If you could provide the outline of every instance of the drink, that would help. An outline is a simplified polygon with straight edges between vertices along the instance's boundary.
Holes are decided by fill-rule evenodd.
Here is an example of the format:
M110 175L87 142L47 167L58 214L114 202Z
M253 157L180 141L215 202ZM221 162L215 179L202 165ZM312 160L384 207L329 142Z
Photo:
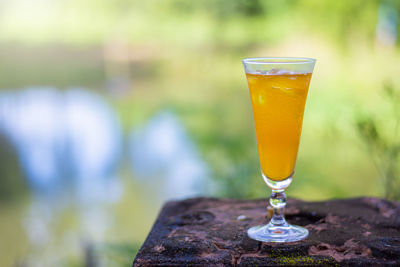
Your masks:
M288 72L285 74L246 74L252 102L254 115L256 132L258 143L258 149L262 172L270 179L276 181L280 181L292 176L296 161L301 132L304 109L310 81L311 77L311 73L301 74L294 74Z
M294 172L300 139L305 104L312 73L315 63L315 59L307 58L248 58L243 60L252 102L262 176L267 185L271 188L272 192L269 202L273 209L273 214L269 224L254 226L248 229L248 236L253 239L264 242L292 242L302 240L308 236L308 230L302 227L288 224L284 217L284 208L286 204L285 189L291 184Z

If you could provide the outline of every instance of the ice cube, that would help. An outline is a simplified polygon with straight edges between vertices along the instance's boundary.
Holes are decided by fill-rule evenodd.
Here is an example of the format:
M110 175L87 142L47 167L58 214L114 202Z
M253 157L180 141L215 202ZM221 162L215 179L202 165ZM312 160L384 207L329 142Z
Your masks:
M280 75L291 74L295 74L295 72L287 70L281 69L279 69L273 68L269 70L267 74L270 75Z
M256 74L267 75L268 73L268 71L266 70L256 70Z

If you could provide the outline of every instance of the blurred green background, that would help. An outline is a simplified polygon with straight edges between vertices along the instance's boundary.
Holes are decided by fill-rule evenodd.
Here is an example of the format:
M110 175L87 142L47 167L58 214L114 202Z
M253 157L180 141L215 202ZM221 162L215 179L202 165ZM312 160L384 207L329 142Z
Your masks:
M395 0L346 1L292 0L283 1L209 0L198 1L180 0L148 1L118 0L5 0L0 2L0 176L0 266L129 266L151 227L162 203L168 199L205 195L241 198L267 197L269 192L260 175L251 105L241 59L256 56L296 56L317 58L306 107L301 143L294 182L288 190L288 196L309 200L370 196L400 199L399 167L400 147L398 128L400 117L400 31L399 22L400 2Z

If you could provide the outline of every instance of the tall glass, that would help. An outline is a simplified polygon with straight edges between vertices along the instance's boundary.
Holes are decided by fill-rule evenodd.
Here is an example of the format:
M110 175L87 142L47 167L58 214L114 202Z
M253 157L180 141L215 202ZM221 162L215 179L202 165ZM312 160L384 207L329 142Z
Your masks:
M303 116L306 99L313 70L315 63L315 59L307 58L248 58L243 60L252 102L257 140L262 176L267 185L272 189L270 204L273 209L273 216L268 224L253 227L247 230L249 238L265 242L292 242L304 239L308 236L308 230L302 227L291 225L287 223L284 217L284 209L286 202L285 190L292 182L301 134Z

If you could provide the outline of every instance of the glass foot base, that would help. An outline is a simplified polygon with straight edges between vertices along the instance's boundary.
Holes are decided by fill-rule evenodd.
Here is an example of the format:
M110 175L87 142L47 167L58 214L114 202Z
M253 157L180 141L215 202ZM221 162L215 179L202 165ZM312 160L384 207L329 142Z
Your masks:
M306 238L309 233L307 229L299 226L291 225L287 224L283 226L275 226L270 223L269 224L256 226L248 229L247 233L249 237L255 240L265 242L293 242L301 240Z

